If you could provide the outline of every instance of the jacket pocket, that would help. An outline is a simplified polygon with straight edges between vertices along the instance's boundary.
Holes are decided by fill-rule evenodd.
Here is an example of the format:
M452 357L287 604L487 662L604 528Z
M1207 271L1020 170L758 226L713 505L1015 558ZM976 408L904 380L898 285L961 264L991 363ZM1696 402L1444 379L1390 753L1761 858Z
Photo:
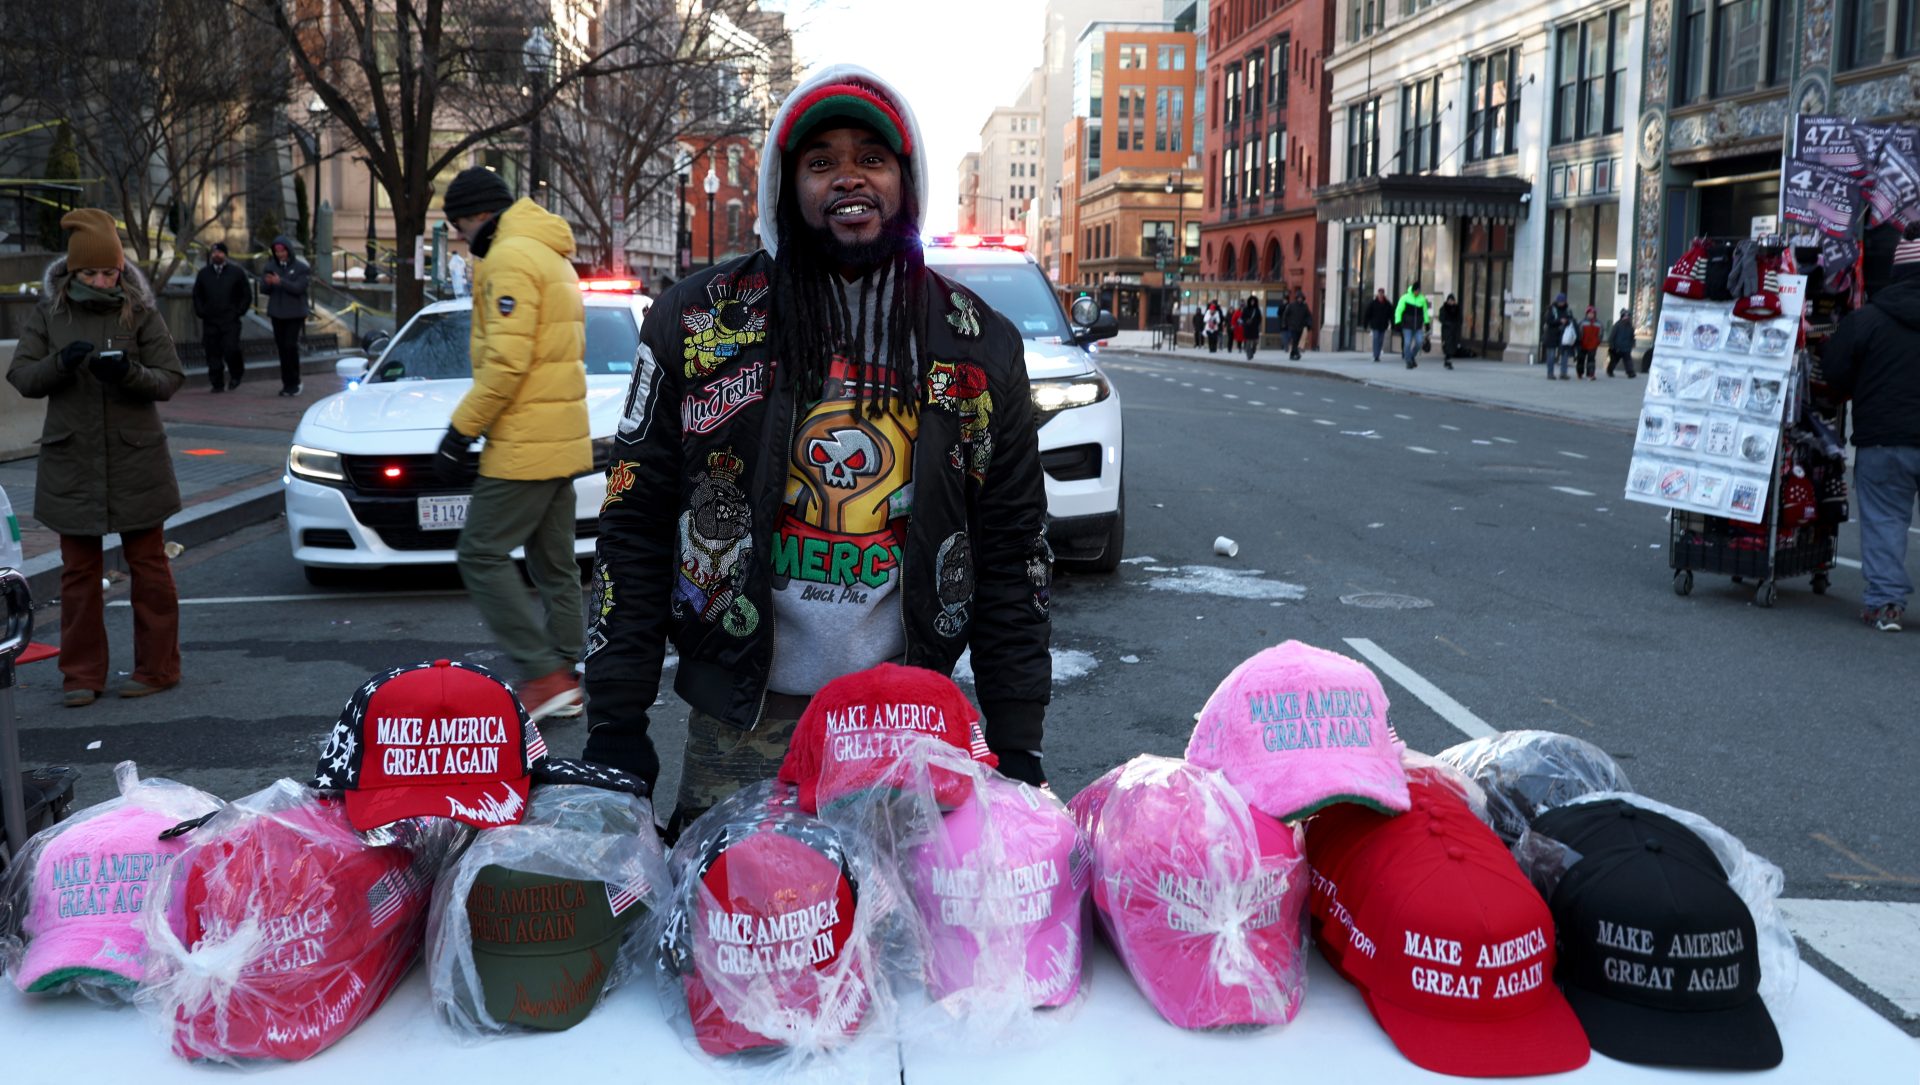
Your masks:
M155 431L127 430L123 429L117 432L123 444L135 448L145 449L164 445L166 440L164 432Z

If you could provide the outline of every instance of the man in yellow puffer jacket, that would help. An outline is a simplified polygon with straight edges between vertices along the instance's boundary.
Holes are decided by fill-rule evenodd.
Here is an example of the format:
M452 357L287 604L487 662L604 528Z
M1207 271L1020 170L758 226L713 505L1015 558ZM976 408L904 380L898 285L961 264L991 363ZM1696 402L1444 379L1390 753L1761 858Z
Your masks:
M458 549L460 572L474 603L519 670L518 693L532 718L579 715L582 696L575 666L584 645L584 618L574 550L575 500L572 479L592 469L584 358L584 308L577 277L567 258L575 248L570 226L529 199L514 201L504 181L491 171L475 167L459 174L446 191L444 212L475 255L471 340L473 385L456 408L436 459L438 474L450 485L472 481L472 499ZM544 623L525 593L510 552L524 545L527 566L547 613ZM476 479L470 464L471 443L484 435Z

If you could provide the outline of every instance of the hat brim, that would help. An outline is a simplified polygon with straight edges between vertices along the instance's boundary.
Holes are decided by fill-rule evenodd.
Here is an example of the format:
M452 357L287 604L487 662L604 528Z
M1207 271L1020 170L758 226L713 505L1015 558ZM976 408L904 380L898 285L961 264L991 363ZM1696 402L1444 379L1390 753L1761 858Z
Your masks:
M354 830L369 831L404 819L426 817L448 818L482 829L521 823L526 814L530 782L527 776L514 779L479 782L383 787L372 790L345 790L345 811Z
M1757 995L1741 1005L1719 1010L1666 1010L1632 1004L1570 985L1564 992L1595 1050L1619 1061L1650 1065L1737 1070L1759 1070L1777 1067L1784 1058L1778 1031L1764 1003Z
M1506 1077L1554 1074L1578 1069L1590 1060L1590 1047L1579 1018L1557 990L1549 990L1549 999L1533 1012L1495 1020L1445 1019L1415 1012L1380 998L1363 988L1361 992L1367 1007L1400 1052L1412 1063L1434 1072L1467 1077Z
M1334 764L1317 764L1306 771L1282 758L1226 767L1223 772L1229 782L1254 809L1282 821L1296 821L1337 803L1355 803L1388 814L1405 813L1411 806L1406 774L1395 750L1391 758L1378 755L1349 758Z
M115 987L132 987L144 980L144 970L140 958L145 942L129 923L127 933L132 950L117 961L106 957L112 966L104 968L100 963L108 941L101 930L65 925L30 937L14 974L15 985L23 992L37 994L53 993L68 983L86 982Z
M475 945L472 953L488 1016L500 1024L547 1031L565 1031L586 1018L598 1004L616 963L625 930L617 930L606 939L581 949L555 954L535 956L522 953L493 953Z

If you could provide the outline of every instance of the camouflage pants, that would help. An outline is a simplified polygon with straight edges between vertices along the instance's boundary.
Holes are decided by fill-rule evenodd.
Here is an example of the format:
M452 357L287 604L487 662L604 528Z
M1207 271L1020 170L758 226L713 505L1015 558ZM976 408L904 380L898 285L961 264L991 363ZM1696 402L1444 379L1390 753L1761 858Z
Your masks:
M691 709L675 809L668 827L675 835L708 809L745 786L774 777L785 757L798 717L798 712L776 713L770 708L758 727L750 731L739 729L703 712Z

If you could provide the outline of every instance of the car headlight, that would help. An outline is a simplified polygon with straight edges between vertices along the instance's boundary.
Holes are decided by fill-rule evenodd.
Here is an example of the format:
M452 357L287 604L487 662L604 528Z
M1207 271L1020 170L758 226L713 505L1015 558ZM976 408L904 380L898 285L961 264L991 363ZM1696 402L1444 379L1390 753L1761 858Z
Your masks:
M1096 372L1085 376L1061 380L1035 380L1030 385L1032 401L1036 410L1043 414L1052 414L1062 410L1086 406L1102 401L1111 394L1111 385L1102 373Z
M329 482L342 482L346 480L343 462L339 453L293 444L289 453L287 466L290 473L303 478Z

